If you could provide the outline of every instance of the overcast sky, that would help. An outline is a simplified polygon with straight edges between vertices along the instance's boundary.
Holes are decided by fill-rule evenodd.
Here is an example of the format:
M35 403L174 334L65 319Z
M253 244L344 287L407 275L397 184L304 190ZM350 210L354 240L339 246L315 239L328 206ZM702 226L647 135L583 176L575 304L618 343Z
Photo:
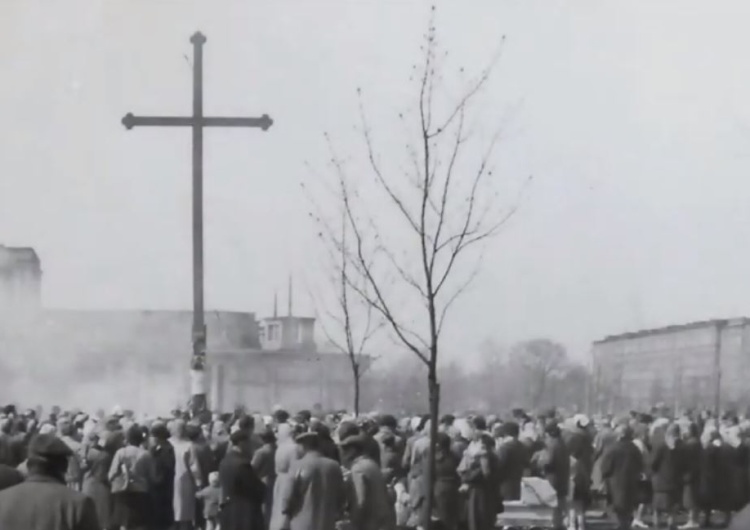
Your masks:
M323 130L345 139L357 120L356 87L366 88L376 112L397 109L410 99L407 82L425 27L430 4L416 1L94 0L3 0L0 9L0 169L0 243L36 247L44 263L44 303L58 308L190 308L190 133L186 130L124 130L119 121L125 113L187 114L191 107L190 35L198 28L207 35L205 113L273 116L271 131L208 131L205 176L207 299L209 308L271 312L274 288L285 289L287 273L302 277L317 244L300 181L311 182L305 163L326 160ZM591 341L613 333L707 318L750 315L750 97L748 1L487 1L438 3L437 25L442 43L467 71L480 70L504 34L508 41L491 86L491 109L516 108L501 151L503 173L510 179L536 178L520 211L506 231L490 244L481 276L456 309L446 334L447 349L463 354L488 337L505 343L544 336L563 342L575 355L585 355ZM307 313L311 306L299 293L297 307Z

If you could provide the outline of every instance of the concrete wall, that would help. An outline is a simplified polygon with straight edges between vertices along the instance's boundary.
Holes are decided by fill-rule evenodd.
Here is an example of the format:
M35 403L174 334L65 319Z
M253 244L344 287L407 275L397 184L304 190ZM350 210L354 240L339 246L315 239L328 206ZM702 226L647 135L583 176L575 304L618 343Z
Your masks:
M236 352L230 355L215 355L210 359L213 408L229 410L240 405L252 410L268 412L277 404L293 411L312 408L316 402L327 409L352 408L353 390L352 377L348 357L342 354L322 354L295 352L250 352Z

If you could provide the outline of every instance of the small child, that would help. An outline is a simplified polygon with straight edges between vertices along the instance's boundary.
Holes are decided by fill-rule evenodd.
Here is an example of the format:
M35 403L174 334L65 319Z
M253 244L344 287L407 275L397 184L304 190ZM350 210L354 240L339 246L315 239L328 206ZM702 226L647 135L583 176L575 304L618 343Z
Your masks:
M209 474L209 485L203 489L197 492L196 496L203 501L203 507L204 517L206 521L206 530L218 530L219 526L219 510L221 499L221 489L219 483L219 476L218 472L213 472Z

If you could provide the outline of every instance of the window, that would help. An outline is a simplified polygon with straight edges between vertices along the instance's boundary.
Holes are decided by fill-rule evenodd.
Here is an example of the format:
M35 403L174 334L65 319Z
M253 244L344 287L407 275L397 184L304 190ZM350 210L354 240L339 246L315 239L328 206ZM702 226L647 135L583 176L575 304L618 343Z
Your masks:
M268 335L267 339L270 341L274 341L278 340L279 336L279 324L269 324L268 329Z

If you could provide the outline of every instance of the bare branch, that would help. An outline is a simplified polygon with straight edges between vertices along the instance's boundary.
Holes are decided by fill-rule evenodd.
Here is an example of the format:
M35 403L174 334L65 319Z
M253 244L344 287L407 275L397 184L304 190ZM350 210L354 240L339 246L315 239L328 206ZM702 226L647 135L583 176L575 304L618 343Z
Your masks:
M478 259L472 272L465 281L460 284L444 304L439 318L437 330L439 335L441 334L446 316L449 310L455 302L468 288L474 281L480 270L482 258Z
M431 138L442 134L452 123L469 102L476 96L486 83L502 55L502 52L504 48L505 36L503 36L500 45L491 60L488 66L483 70L478 79L474 84L461 98L442 125L436 129L430 135Z
M375 153L372 141L369 125L367 121L362 102L360 96L359 104L360 112L360 116L363 128L363 134L368 154L368 158L371 167L375 174L378 181L383 188L402 214L410 226L418 233L417 223L409 212L404 202L398 195L385 178L376 159Z

